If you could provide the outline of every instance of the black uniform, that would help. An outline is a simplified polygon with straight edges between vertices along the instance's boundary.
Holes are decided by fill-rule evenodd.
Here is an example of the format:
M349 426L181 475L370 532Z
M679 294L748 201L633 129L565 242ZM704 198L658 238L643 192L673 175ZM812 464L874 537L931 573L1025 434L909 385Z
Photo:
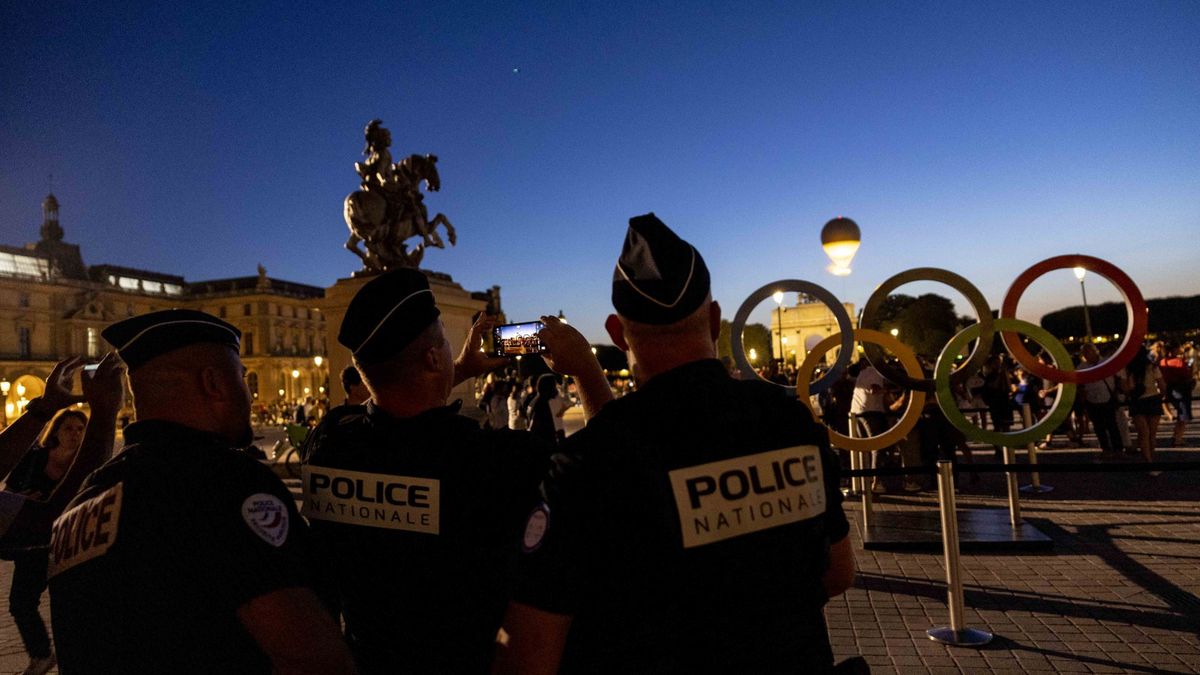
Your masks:
M307 531L286 488L268 469L216 436L163 420L132 423L125 431L126 449L89 477L80 492L55 524L51 547L51 607L60 669L64 673L270 673L271 663L237 619L236 609L254 598L284 588L310 585Z
M363 673L436 673L485 672L492 658L493 645L507 600L512 556L526 516L538 502L537 486L549 465L550 448L524 432L480 429L477 423L458 414L459 404L436 408L410 418L396 419L371 404L333 409L306 443L304 515L310 519L325 571L335 576L347 630Z
M544 505L527 520L514 600L551 612L574 615L560 672L628 673L633 672L822 672L833 664L822 609L827 600L821 581L829 563L829 546L849 533L839 489L838 461L829 448L826 431L803 405L768 383L732 380L718 360L701 360L658 375L633 394L608 404L583 430L567 439L543 488Z

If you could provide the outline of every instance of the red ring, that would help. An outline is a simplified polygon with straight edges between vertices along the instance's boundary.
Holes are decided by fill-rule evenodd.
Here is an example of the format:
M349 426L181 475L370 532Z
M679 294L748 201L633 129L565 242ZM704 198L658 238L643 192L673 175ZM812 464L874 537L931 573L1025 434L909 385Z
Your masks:
M1144 340L1148 325L1148 313L1144 298L1135 283L1121 270L1105 260L1080 254L1073 254L1053 257L1034 264L1015 279L1005 295L1000 312L1001 318L1015 318L1017 305L1023 293L1034 280L1052 270L1079 267L1100 275L1115 285L1122 295L1129 313L1125 337L1118 351L1108 358L1093 366L1069 372L1041 363L1023 346L1017 333L1003 330L1001 334L1005 346L1014 359L1029 372L1051 382L1081 384L1098 381L1116 373L1131 361Z

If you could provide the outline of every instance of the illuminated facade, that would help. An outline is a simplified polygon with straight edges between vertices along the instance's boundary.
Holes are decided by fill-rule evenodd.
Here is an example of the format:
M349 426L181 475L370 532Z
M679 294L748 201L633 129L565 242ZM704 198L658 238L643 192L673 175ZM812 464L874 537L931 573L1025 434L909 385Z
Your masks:
M27 401L41 394L45 378L57 360L76 354L98 359L108 348L99 331L114 321L160 309L186 308L204 311L226 320L243 331L242 358L248 370L248 382L257 401L264 403L321 397L329 386L326 327L322 307L324 288L269 278L261 267L256 276L189 282L179 276L112 265L85 266L78 246L64 242L57 199L50 194L43 203L43 219L39 241L22 247L0 244L0 397L4 402L0 425L4 425L22 412Z
M832 312L821 302L801 297L799 303L791 307L783 305L770 312L772 349L780 351L785 364L799 366L809 351L818 343L838 330L837 322ZM850 318L852 327L857 328L854 305L850 302L842 304ZM826 360L830 361L837 356L836 348L826 355Z

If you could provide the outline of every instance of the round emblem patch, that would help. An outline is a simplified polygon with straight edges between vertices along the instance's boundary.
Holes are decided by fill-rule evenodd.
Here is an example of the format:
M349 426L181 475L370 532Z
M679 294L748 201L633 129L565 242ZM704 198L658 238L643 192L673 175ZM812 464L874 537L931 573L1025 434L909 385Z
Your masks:
M284 503L274 495L266 493L257 493L245 498L242 507L242 516L249 528L258 536L272 546L279 547L285 542L288 534L288 512Z
M541 544L548 528L549 510L544 503L533 510L528 518L523 537L523 549L526 554L535 551Z

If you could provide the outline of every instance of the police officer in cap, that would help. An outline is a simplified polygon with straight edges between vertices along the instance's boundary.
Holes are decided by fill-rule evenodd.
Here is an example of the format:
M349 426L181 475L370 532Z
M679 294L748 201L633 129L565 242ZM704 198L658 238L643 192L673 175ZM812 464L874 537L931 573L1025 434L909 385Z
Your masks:
M404 268L380 275L363 286L350 303L337 340L348 349L372 396L365 405L340 407L331 412L305 443L304 513L310 520L327 568L335 574L345 626L361 673L485 673L493 657L496 633L508 598L509 568L526 515L538 504L537 486L547 470L552 449L525 432L481 429L477 422L459 414L461 401L446 404L453 385L508 363L482 354L482 337L495 321L485 316L474 323L458 359L454 358L425 274ZM559 371L577 377L587 414L612 397L605 378L583 335L552 317L545 317L541 338L550 351L547 361Z
M733 380L714 354L721 312L710 296L709 273L699 252L651 214L631 219L623 250L614 272L612 298L616 312L605 325L615 345L629 352L639 387L635 392L604 407L584 430L567 439L542 490L545 500L527 519L513 600L503 623L507 646L498 652L497 672L562 673L824 672L832 668L832 654L823 617L823 604L853 583L853 560L839 486L837 457L830 450L826 431L801 403L770 383Z
M354 666L335 624L314 595L308 532L281 480L238 448L251 443L250 398L239 356L240 333L235 327L202 312L177 309L150 313L113 324L101 332L126 363L138 421L125 428L125 450L92 474L54 526L51 543L50 588L55 640L63 673L350 673Z

